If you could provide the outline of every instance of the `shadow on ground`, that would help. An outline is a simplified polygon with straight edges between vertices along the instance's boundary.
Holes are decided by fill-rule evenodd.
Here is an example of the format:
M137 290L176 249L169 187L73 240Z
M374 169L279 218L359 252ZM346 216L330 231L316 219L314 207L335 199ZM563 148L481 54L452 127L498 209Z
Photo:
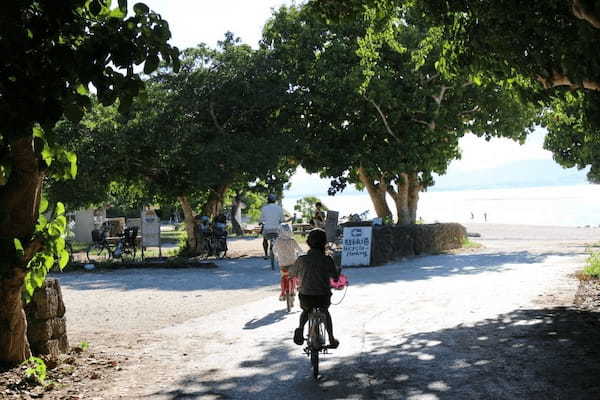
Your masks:
M256 329L268 325L274 324L285 319L289 313L287 310L278 310L268 314L261 318L257 319L254 318L247 322L245 324L243 329Z
M146 289L176 291L215 290L233 290L263 288L278 284L279 280L279 271L271 271L269 262L260 258L221 260L215 262L219 267L215 269L131 269L92 273L79 272L73 273L56 273L51 276L59 278L62 286L74 290L133 290ZM411 281L460 275L471 275L491 271L500 272L508 268L543 262L547 257L571 257L577 254L554 253L534 254L524 251L517 252L501 252L422 256L395 262L382 266L370 268L347 268L344 273L350 277L351 286L398 281Z
M355 357L336 358L335 354L326 356L328 360L323 369L323 379L316 383L310 376L309 362L288 347L267 342L261 344L256 351L262 356L242 362L237 374L224 370L211 370L189 375L168 390L154 393L149 396L164 399L189 399L200 398L227 399L335 399L339 398L374 399L594 399L600 398L600 334L599 314L564 308L518 310L476 323L472 326L459 326L443 330L393 338L366 337L362 352Z

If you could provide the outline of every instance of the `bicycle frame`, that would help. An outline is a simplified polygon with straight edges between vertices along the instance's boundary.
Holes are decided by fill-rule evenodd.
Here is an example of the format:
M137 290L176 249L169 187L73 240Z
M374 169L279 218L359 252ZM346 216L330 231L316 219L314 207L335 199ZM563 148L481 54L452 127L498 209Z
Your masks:
M325 324L326 316L324 311L320 308L314 308L309 312L308 323L308 328L307 347L303 350L310 358L313 371L313 378L317 380L319 373L319 353L327 354L328 350L325 344Z

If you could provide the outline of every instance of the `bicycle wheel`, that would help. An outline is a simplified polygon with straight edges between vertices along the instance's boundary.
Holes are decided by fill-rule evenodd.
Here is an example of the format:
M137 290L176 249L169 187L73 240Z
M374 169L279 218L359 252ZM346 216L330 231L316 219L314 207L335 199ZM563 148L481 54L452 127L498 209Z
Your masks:
M293 294L288 290L286 293L286 304L287 312L289 312L292 310L293 306L294 299L293 298Z
M313 370L313 377L314 379L318 379L319 371L319 351L311 348L310 359L311 357L311 363Z
M120 257L122 262L125 263L130 263L134 261L135 260L136 252L136 247L132 247L126 246L123 250Z
M96 262L102 262L106 261L110 259L112 253L109 247L102 244L93 243L87 248L86 253L87 259L89 263Z
M215 258L221 259L225 258L227 252L227 248L226 239L220 238L218 238L216 244Z
M275 259L273 249L273 240L269 240L270 244L269 249L270 247L269 254L270 258L271 268L273 271L275 268Z

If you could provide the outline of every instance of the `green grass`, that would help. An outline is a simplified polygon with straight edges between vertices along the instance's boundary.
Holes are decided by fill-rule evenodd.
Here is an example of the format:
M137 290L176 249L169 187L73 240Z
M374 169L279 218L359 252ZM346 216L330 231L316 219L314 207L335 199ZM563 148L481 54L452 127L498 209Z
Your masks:
M583 274L588 277L593 278L600 278L600 252L592 252L588 258L587 257L585 268L584 266Z
M472 241L468 238L466 238L463 240L463 244L462 248L473 249L482 247L483 246L479 243Z
M185 238L186 234L185 230L174 230L172 231L162 231L160 235L161 237L161 241L164 242L178 242L182 239Z

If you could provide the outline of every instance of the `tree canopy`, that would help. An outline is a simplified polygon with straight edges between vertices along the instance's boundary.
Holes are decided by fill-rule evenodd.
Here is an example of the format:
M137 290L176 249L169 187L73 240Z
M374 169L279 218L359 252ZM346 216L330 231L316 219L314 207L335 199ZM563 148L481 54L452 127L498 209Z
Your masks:
M42 283L46 273L58 257L61 266L65 264L63 232L66 225L63 206L59 205L53 210L55 218L49 221L40 212L46 212L47 202L42 195L42 183L45 176L68 178L76 174L76 156L55 143L51 130L61 116L77 122L90 105L89 90L93 85L101 102L108 105L118 100L120 110L125 112L144 84L133 66L144 64L144 70L149 73L156 69L161 59L177 68L179 51L166 42L171 38L168 23L142 3L134 5L134 14L127 17L127 0L119 0L117 8L110 8L111 0L75 0L67 2L48 2L36 0L26 0L17 2L3 2L0 6L0 49L4 56L0 68L0 113L3 117L0 123L0 296L4 299L0 307L0 361L15 362L24 360L29 353L25 332L25 322L21 302L21 293L24 286L28 295Z
M490 81L476 81L464 76L445 77L436 70L440 52L439 42L431 40L432 31L412 9L398 10L397 20L402 22L394 32L394 46L383 44L379 50L378 63L370 67L369 85L364 87L364 65L360 57L359 39L368 34L369 26L361 20L335 23L321 19L303 9L283 9L279 11L265 30L264 45L271 49L291 83L293 95L304 124L300 129L299 135L304 146L300 159L307 170L334 178L332 191L342 190L347 182L360 183L369 190L379 216L390 216L385 201L386 193L395 200L400 222L415 222L418 191L432 184L432 173L444 174L450 161L459 157L458 139L468 132L487 137L504 136L522 140L533 120L535 108L521 102L510 87L496 84Z

